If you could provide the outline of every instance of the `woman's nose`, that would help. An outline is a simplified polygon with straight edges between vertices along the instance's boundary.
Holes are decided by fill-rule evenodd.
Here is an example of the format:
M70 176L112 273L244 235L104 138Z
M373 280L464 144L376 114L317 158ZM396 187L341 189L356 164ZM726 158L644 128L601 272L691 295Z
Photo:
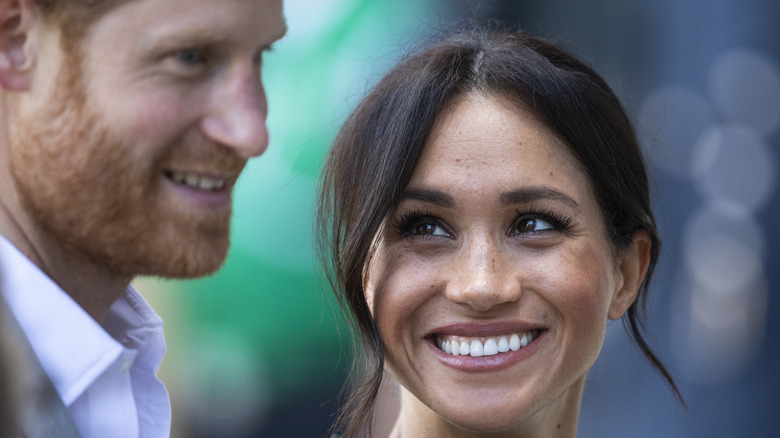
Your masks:
M485 312L501 304L514 302L519 299L522 291L521 280L505 250L495 238L482 238L467 244L454 258L452 273L446 289L446 294L449 299L455 302L467 305L479 312Z

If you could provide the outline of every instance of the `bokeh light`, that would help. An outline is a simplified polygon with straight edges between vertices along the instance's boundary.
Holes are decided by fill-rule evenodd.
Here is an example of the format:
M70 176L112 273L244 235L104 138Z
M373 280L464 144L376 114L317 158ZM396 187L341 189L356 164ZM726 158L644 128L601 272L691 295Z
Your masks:
M764 136L773 132L780 124L780 71L769 57L757 51L746 49L734 49L721 54L715 61L710 73L708 84L709 93L723 118L728 122L742 124L756 131L758 135Z
M694 145L702 131L717 123L716 113L709 101L691 89L674 86L665 86L654 91L645 98L639 110L639 122L646 156L652 163L676 176L689 177Z
M751 129L737 125L720 125L704 130L696 142L693 150L692 176L700 195L709 202L723 201L735 204L750 211L755 211L764 206L774 191L777 179L775 163L766 143Z

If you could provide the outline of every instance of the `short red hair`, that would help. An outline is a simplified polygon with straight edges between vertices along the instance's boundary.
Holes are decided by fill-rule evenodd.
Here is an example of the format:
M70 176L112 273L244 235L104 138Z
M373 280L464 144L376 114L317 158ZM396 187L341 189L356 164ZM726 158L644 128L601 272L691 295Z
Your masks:
M95 22L107 13L117 7L132 0L31 0L39 8L44 18L61 27L64 45L80 41Z

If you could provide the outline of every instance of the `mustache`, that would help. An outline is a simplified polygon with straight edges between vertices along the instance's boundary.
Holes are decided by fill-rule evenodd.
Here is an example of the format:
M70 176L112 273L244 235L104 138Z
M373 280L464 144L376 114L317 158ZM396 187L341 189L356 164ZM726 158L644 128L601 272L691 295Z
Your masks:
M163 167L167 169L173 168L207 174L228 175L237 177L241 172L247 163L248 159L239 156L229 148L218 144L205 144L201 143L196 145L185 145L171 149L163 161Z

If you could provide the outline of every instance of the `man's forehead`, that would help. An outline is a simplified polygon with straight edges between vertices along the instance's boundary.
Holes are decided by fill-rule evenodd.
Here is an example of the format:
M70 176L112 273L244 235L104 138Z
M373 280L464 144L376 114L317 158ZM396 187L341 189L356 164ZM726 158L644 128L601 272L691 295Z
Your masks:
M191 44L221 42L237 35L256 40L255 44L264 45L279 39L286 33L286 24L283 18L282 0L123 0L124 5L108 13L101 21L107 21L116 29L132 30L141 41L141 45L151 44L160 39L168 40L172 44L187 42Z

